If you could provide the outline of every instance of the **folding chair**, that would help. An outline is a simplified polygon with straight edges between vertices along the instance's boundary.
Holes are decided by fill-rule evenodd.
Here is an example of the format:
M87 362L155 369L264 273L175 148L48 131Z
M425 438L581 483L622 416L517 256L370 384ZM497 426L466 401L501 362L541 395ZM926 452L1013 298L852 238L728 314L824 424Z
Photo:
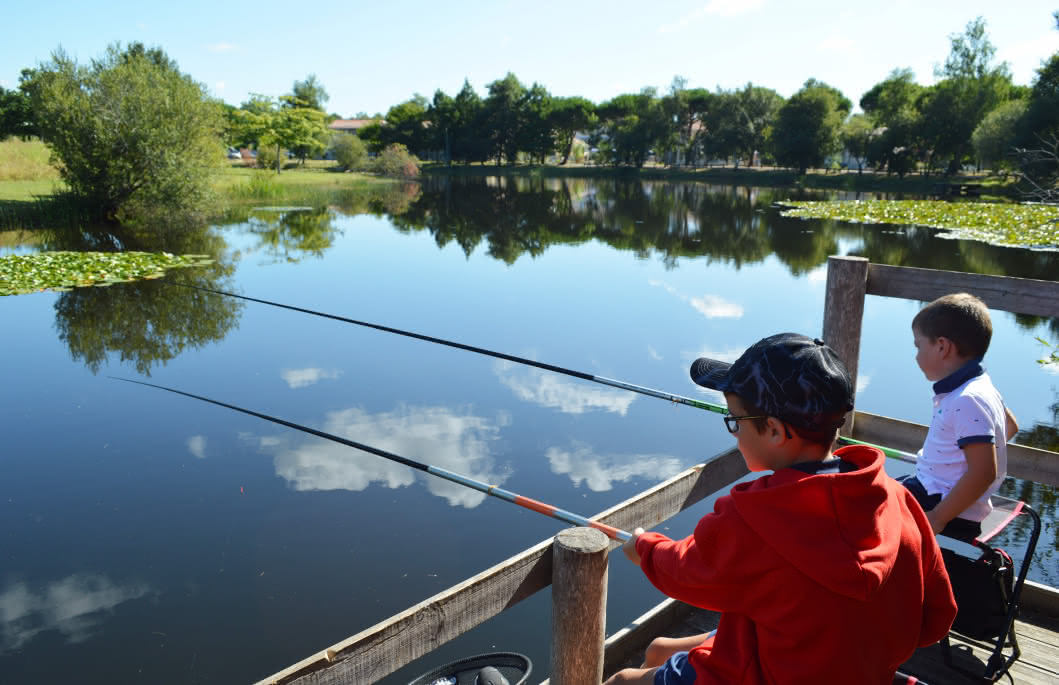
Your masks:
M979 640L991 650L983 669L975 670L956 663L953 659L953 648L947 635L941 643L946 666L987 683L995 682L1005 674L1021 654L1014 628L1019 598L1040 533L1041 523L1038 514L1024 502L994 494L991 498L993 511L982 523L982 533L973 539L951 538L974 546L982 554L976 561L951 549L943 548L943 555L952 580L958 608L958 614L951 633L968 641ZM987 544L1020 516L1029 516L1032 526L1024 553L1015 574L1011 558L1004 550ZM998 589L987 594L994 598L1000 597L1000 604L986 621L972 606L983 598L978 586L970 584L969 572L980 580L984 574L981 567L971 569L976 564L983 565L990 559L1000 563L993 568ZM1003 575L1015 576L1008 593Z

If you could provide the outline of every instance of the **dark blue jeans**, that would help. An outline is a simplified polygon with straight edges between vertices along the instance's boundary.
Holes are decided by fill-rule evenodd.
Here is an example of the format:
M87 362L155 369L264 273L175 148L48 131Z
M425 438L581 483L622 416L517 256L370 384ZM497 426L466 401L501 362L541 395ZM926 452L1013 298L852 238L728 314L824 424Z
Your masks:
M949 522L941 534L956 539L967 542L971 542L981 534L981 523L956 517ZM897 478L911 493L925 511L929 511L936 507L942 498L941 494L930 495L918 479L913 475L908 475Z

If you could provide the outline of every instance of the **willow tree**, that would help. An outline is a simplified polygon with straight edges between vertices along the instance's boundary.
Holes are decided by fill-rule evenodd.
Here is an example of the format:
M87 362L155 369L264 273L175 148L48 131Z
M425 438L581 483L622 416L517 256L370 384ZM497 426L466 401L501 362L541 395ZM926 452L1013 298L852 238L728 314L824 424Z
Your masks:
M209 97L205 87L179 71L177 65L159 48L148 49L136 42L123 49L116 43L109 46L103 56L82 66L60 49L53 53L50 61L39 65L26 83L41 136L48 144L71 193L82 199L105 219L140 220L161 216L189 216L205 213L209 207L211 173L223 160L221 133L224 125L221 105Z

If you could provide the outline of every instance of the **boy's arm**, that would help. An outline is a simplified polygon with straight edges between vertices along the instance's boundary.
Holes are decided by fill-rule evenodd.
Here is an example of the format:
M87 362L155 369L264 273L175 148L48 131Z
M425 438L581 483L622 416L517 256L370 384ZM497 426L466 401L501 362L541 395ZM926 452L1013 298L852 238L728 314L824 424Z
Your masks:
M630 539L624 542L622 548L624 553L628 559L639 567L641 559L636 549L636 545L640 535L641 535L646 531L641 527L637 527L632 532Z
M939 503L936 507L927 513L927 517L935 534L940 533L950 521L969 507L982 496L997 476L996 449L992 442L977 442L964 445L963 450L967 464L967 471L956 483L952 489Z
M1009 441L1014 438L1018 431L1018 425L1015 417L1008 407L1005 406L1005 424L1006 440Z

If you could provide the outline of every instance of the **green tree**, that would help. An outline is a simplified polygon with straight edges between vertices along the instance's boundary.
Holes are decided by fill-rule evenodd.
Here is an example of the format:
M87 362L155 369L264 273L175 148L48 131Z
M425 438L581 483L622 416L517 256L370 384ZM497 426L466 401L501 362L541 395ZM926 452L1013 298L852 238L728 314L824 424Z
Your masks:
M870 118L864 114L857 114L852 116L844 124L840 136L842 142L849 154L858 161L858 175L862 174L864 161L867 157L873 139L876 134Z
M350 171L360 169L364 164L367 158L367 150L365 145L356 135L345 132L339 132L333 137L332 148L336 161L343 170Z
M505 158L508 164L513 164L517 159L518 145L524 121L523 106L526 90L514 74L509 72L505 77L487 85L488 95L484 102L484 133L489 141L490 157L495 159L498 167Z
M18 137L24 140L39 134L34 115L30 96L27 90L23 88L7 90L0 86L0 140L13 136ZM32 70L23 70L23 80L32 79Z
M560 165L565 165L569 158L574 144L575 134L579 131L586 131L595 126L598 120L595 113L595 105L590 101L582 97L575 96L563 98L554 98L550 115L550 126L555 133L558 149L562 151L563 156Z
M954 173L965 160L971 150L971 136L986 114L1011 96L1011 75L1006 63L994 64L995 47L989 41L984 20L979 17L967 24L964 33L950 35L951 49L945 63L936 69L935 76L942 80L927 90L921 105L921 136L929 153L930 166L935 167L941 162L947 161L947 173Z
M777 161L782 165L797 168L803 175L809 167L821 167L827 158L838 151L840 129L853 104L836 89L810 78L799 92L794 94L779 110L776 124L772 134L772 143Z
M1027 101L1019 99L1003 103L984 117L972 134L972 142L976 153L981 163L992 169L1009 169L1015 164L1014 153L1017 126L1024 115L1028 105Z
M329 95L324 87L317 78L315 74L309 74L307 78L303 81L296 81L293 83L291 96L303 106L312 108L324 112L326 103L329 99Z
M147 49L135 42L123 51L119 44L110 45L103 56L82 67L60 49L26 81L42 138L50 145L69 190L109 219L146 219L160 215L203 213L209 206L211 171L223 162L221 139L223 116L219 104L208 97L205 88L180 71L161 49Z
M525 93L520 104L522 116L522 125L519 132L517 146L519 150L525 152L539 164L543 164L548 155L552 154L556 148L556 142L551 120L552 97L543 86L534 83Z
M424 96L416 94L410 99L391 107L388 111L380 132L380 142L383 147L395 144L402 145L415 154L424 154L427 150L427 143L430 138L430 133L425 125L429 103Z
M860 100L861 108L879 134L873 136L868 146L867 154L869 163L877 167L885 167L888 173L897 173L903 177L912 167L918 157L918 142L917 133L920 116L918 106L924 88L915 82L914 75L910 69L894 69L885 80L872 87Z
M259 154L267 147L275 151L275 166L277 174L281 172L283 149L293 150L298 148L323 149L327 133L326 116L322 111L306 107L290 106L293 96L282 96L277 99L256 95L238 112L243 137L257 142Z

